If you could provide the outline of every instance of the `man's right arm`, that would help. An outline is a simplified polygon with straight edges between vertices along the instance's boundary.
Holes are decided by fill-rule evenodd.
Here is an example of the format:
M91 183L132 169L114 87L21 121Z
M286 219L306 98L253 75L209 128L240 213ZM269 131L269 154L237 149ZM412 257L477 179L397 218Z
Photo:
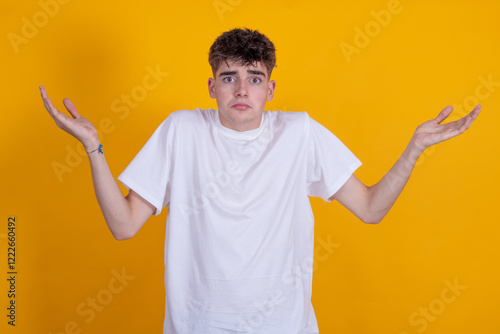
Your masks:
M131 189L128 195L124 197L108 166L104 155L97 152L89 154L93 181L96 197L106 222L113 236L118 240L125 240L133 237L156 210L154 206L141 197ZM97 143L96 147L100 146Z
M99 147L99 140L94 125L77 113L76 108L68 98L63 101L66 108L73 118L71 118L56 109L47 95L45 89L41 85L40 90L46 108L56 123L58 127L69 133L81 142L87 152L95 151L88 154L91 167L92 175L96 197L106 222L113 236L118 240L124 240L133 237L155 211L155 207L145 200L132 190L124 197L110 170L104 155L95 150Z

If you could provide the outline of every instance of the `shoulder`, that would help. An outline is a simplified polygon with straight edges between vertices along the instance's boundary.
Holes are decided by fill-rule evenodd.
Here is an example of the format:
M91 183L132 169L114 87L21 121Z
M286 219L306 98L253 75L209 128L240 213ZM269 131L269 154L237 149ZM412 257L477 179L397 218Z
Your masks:
M199 108L191 110L184 109L175 111L170 113L167 119L170 118L176 122L198 122L205 119L213 117L215 110L211 109L202 109Z
M279 110L275 111L269 111L270 116L271 118L284 119L292 121L299 121L304 120L304 119L309 117L306 111L286 111Z
M296 135L301 134L305 135L307 139L311 136L328 136L335 135L323 124L322 124L309 115L309 113L305 111L297 112L289 112L278 111L275 116L276 120L276 125L281 123L286 124L286 128L290 131L294 131Z
M170 113L157 127L152 137L157 137L164 138L165 136L172 137L186 134L188 130L193 131L199 131L199 128L206 127L206 123L210 120L212 109L203 110L205 109L196 109L192 110L178 110Z
M304 111L285 111L279 110L277 111L269 111L269 117L272 121L276 121L290 123L301 123L308 122L309 115Z
M178 128L194 128L201 125L203 126L210 122L214 119L214 115L215 110L211 109L202 109L198 108L191 110L183 109L175 111L170 113L167 118L163 122L164 124Z
M284 125L286 129L296 131L307 131L310 125L310 118L307 112L303 111L298 112L296 111L275 111L269 112L269 116L271 123L274 128L279 128Z

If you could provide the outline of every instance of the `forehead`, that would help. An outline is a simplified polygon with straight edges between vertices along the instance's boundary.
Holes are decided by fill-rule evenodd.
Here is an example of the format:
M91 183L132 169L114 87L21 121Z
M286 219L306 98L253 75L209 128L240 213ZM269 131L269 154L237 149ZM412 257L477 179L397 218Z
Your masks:
M220 66L217 72L217 76L218 75L222 72L235 71L239 73L246 73L249 71L259 71L264 73L264 76L267 76L266 68L263 64L262 62L256 62L255 64L249 65L243 65L239 62L236 62L228 60L229 61L223 61Z

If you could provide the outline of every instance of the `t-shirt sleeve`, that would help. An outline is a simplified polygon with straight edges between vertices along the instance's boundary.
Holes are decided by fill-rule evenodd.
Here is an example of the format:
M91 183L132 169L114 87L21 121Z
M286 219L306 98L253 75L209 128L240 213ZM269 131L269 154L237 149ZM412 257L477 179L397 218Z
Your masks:
M328 202L331 202L330 197L334 195L345 183L359 166L361 166L361 161L331 132L312 118L307 117L309 122L309 130L307 136L309 141L308 145L307 162L307 187L308 195L314 197L319 197Z
M154 215L159 215L163 208L169 204L170 200L171 178L172 162L175 144L174 140L175 131L172 116L169 116L155 131L148 141L122 173L119 175L118 179L128 190L133 190L156 208Z

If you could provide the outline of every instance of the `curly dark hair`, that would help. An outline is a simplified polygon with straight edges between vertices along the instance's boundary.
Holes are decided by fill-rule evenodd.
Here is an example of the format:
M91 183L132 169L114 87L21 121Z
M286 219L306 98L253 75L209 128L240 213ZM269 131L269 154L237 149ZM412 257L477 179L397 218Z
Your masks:
M237 28L225 32L216 39L212 45L209 52L209 63L212 68L214 76L219 68L223 61L231 61L241 63L242 66L254 65L258 62L263 62L270 78L273 69L276 65L275 45L264 35L258 31L246 28L242 29Z

